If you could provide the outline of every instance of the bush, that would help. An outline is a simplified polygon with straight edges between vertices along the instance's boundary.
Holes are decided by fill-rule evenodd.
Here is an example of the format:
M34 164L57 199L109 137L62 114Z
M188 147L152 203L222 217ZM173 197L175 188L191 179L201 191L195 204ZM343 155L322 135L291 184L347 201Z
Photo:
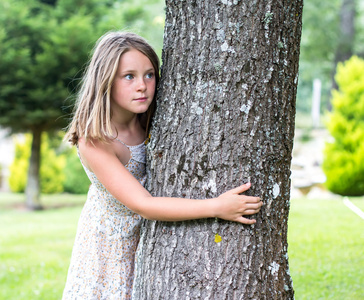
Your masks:
M42 144L41 155L40 177L41 183L41 192L45 194L60 193L64 191L63 184L65 180L65 175L63 171L66 163L66 159L64 155L57 155L54 149L50 147L47 135L43 140Z
M48 136L44 133L42 137L41 154L40 178L41 192L47 194L63 192L64 175L63 171L65 164L65 159L64 155L57 155L54 149L50 148ZM15 155L13 163L10 166L9 187L14 192L24 192L25 190L27 178L27 173L29 165L31 142L32 138L30 134L25 134L25 140L17 140L15 147Z
M64 191L75 194L80 194L87 193L90 184L90 180L87 176L77 155L75 147L73 147L66 156L66 165L64 171L66 179L64 183Z
M359 196L364 195L364 109L364 60L354 56L344 63L340 63L337 68L337 73L335 78L338 84L339 90L333 92L332 104L333 109L329 116L327 127L333 138L333 142L327 143L325 148L324 155L323 169L327 178L326 185L329 190L338 194L350 196Z
M10 174L8 180L11 191L19 193L20 192L24 192L26 186L27 176L27 172L29 164L30 151L31 135L25 135L25 139L26 140L22 141L18 138L15 139L15 154L14 159L12 163L9 167Z

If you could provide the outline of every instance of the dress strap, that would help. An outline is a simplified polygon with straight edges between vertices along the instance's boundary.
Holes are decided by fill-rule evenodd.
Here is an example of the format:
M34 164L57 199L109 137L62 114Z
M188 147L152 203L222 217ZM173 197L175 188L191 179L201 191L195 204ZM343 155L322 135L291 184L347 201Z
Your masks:
M120 140L121 139L116 138L117 141L126 146L129 150L131 154L130 160L129 161L133 159L134 160L145 164L146 162L146 155L145 142L142 143L138 145L132 146L126 144Z
M116 140L128 148L132 147L126 144L118 138L116 138Z
M130 149L136 148L146 144L147 139L140 144L138 145L132 146L128 145L122 141L118 138L115 139L125 146Z

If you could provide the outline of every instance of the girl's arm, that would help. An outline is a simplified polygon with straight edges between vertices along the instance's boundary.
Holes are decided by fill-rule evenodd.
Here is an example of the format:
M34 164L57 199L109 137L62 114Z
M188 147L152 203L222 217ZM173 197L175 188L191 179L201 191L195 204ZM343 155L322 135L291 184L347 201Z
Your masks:
M261 198L242 195L239 194L249 189L251 184L246 184L231 190L223 194L218 197L204 200L195 200L182 198L162 197L152 197L149 193L125 167L119 160L110 144L95 141L93 146L91 143L85 143L82 138L79 143L79 150L84 164L96 175L99 180L111 194L123 204L136 213L147 219L167 221L178 221L214 217L238 222L246 224L254 224L255 220L244 218L243 215L251 215L257 213L262 205Z

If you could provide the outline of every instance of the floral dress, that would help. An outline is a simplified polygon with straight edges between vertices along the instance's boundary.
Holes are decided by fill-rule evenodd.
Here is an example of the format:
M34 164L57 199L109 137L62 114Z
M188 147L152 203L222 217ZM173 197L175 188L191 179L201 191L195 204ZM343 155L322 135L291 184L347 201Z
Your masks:
M138 245L141 217L124 206L109 193L93 173L84 166L86 172L91 182L86 202L84 206L79 220L78 227L66 284L62 300L83 299L98 299L117 300L131 299L135 260L135 253ZM135 146L129 146L118 140L131 151L131 157L126 167L143 186L146 177L145 170L145 143Z

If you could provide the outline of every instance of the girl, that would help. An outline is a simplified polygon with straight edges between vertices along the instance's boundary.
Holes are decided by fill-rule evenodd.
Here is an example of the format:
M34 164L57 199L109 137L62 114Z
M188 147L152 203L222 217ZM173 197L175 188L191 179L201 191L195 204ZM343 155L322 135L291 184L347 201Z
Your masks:
M155 92L159 79L159 63L157 55L144 39L132 33L112 32L103 36L97 43L91 60L86 71L78 97L75 113L65 138L78 148L79 156L91 183L86 202L81 214L63 299L130 299L133 281L135 252L138 244L141 218L154 220L175 221L214 217L253 225L256 221L247 219L242 216L256 214L260 209L262 203L258 197L239 195L250 188L249 183L231 190L216 198L201 200L161 197L152 197L143 187L145 180L145 143L152 115L155 109Z

